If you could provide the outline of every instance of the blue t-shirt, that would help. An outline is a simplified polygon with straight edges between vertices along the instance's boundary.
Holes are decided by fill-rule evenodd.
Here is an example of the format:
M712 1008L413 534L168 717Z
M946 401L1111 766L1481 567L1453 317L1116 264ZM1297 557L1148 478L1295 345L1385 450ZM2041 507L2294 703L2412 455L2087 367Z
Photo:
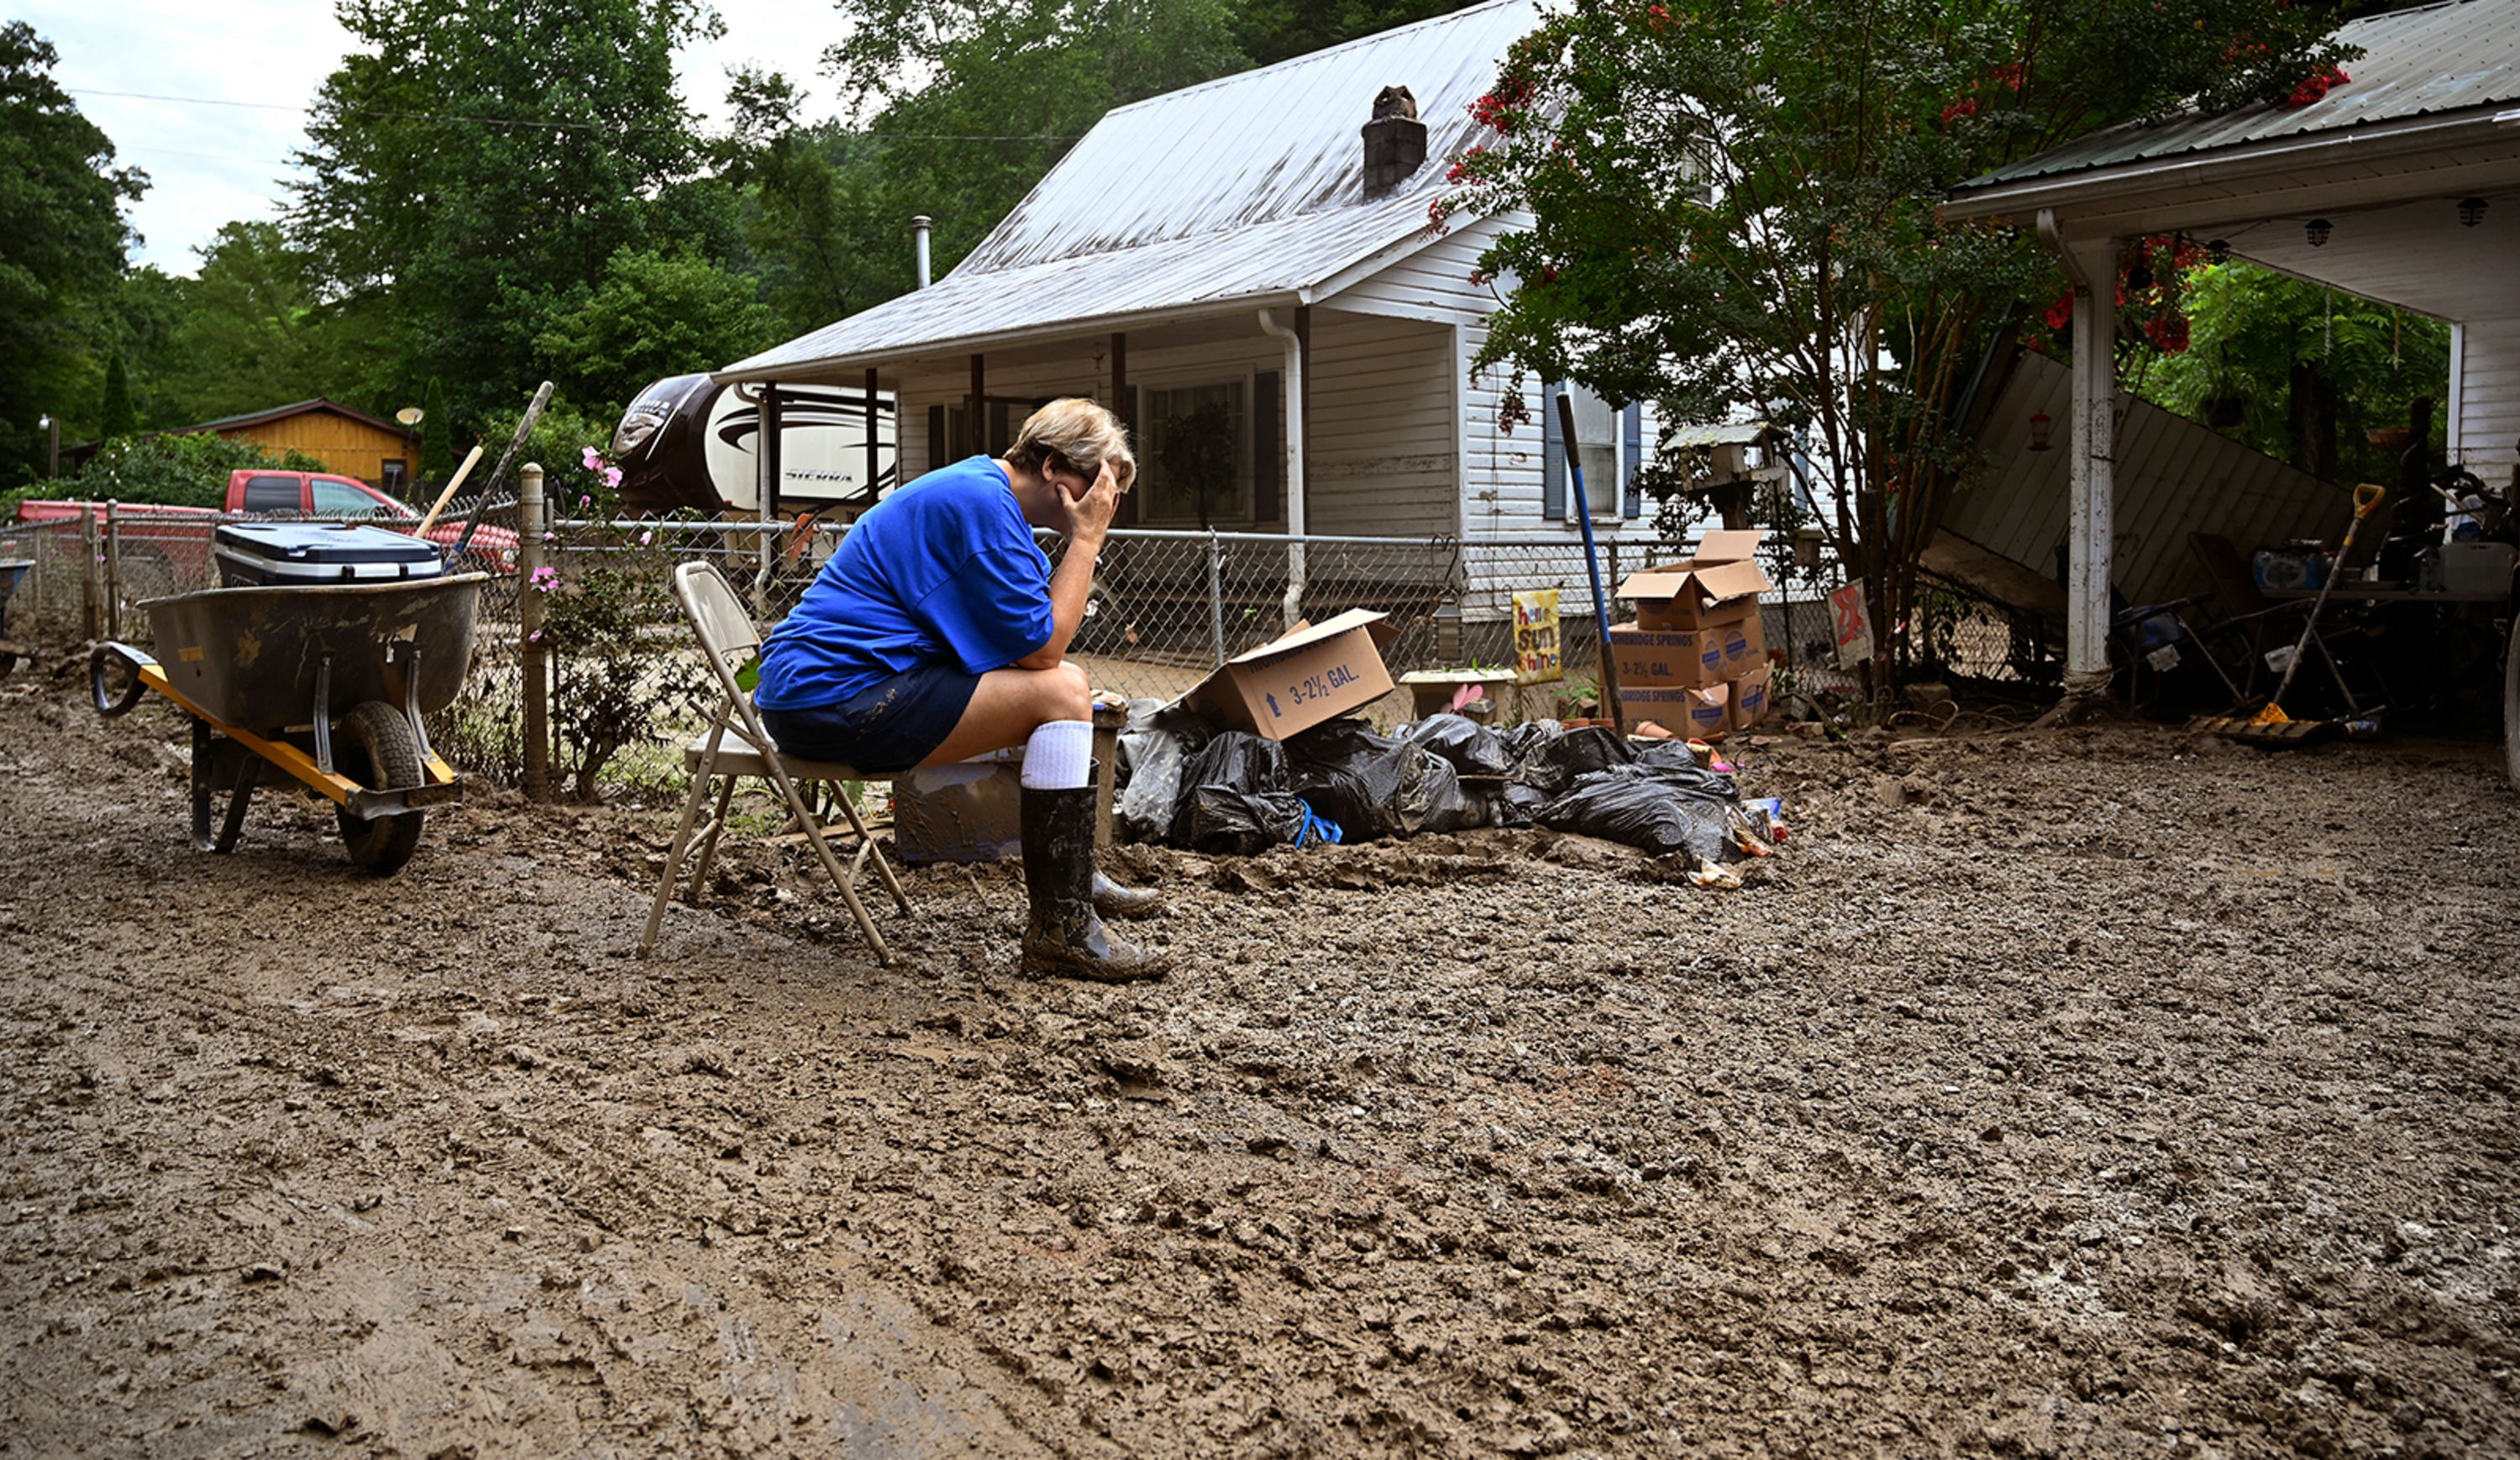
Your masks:
M885 498L854 523L798 605L765 640L755 704L785 711L836 706L890 677L925 663L951 663L973 675L1004 667L1047 645L1054 629L1048 559L1036 542L1000 465L979 455L929 473Z

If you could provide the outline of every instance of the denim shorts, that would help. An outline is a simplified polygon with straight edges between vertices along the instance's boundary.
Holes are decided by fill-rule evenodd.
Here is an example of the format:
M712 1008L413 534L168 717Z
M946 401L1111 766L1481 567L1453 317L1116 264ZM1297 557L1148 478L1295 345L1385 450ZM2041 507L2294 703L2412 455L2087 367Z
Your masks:
M891 774L917 766L942 745L959 723L976 688L979 678L946 662L920 665L880 682L838 705L798 709L760 708L761 719L784 755L847 764L872 774Z

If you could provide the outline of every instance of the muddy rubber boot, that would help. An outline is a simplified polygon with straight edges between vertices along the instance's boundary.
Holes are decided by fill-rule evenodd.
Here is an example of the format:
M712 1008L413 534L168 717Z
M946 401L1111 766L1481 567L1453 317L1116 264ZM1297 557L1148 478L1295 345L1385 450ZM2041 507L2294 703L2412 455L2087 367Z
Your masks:
M1170 961L1108 935L1095 905L1094 820L1095 789L1090 785L1072 790L1046 791L1027 788L1019 793L1024 880L1031 909L1022 942L1021 967L1029 975L1073 977L1097 982L1117 983L1162 977Z
M1140 919L1161 912L1166 906L1163 895L1154 890L1126 887L1110 880L1097 868L1093 877L1092 900L1098 913L1106 918Z

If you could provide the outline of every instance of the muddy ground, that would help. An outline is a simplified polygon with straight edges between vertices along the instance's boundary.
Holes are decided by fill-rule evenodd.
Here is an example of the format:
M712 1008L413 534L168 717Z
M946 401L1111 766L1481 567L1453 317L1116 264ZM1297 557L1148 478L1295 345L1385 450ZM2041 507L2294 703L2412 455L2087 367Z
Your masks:
M1132 853L1179 904L1155 929L1183 964L1163 984L1115 990L1013 976L1018 889L1009 872L918 871L902 968L876 967L838 908L773 851L743 849L706 911L676 908L658 958L631 960L660 808L535 809L495 795L432 820L419 859L391 882L354 873L315 808L272 797L231 857L186 849L179 723L158 707L102 723L62 684L23 671L0 688L6 1060L0 1077L0 1452L34 1454L1956 1454L2485 1455L2520 1446L2514 1087L2520 1076L2520 807L2485 745L2337 746L2272 756L2143 726L1744 749L1748 784L1793 808L1788 853L1718 894L1627 848L1551 834L1494 833L1224 861Z

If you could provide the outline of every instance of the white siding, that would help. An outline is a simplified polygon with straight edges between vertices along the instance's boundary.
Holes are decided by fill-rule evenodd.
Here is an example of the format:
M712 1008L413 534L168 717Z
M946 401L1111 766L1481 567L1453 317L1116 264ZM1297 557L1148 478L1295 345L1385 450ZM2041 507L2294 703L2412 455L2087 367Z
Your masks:
M2458 394L2456 446L2460 463L2489 482L2507 482L2516 461L2515 441L2520 441L2520 319L2466 321L2458 331L2463 351L2456 373Z
M1308 531L1328 535L1423 537L1458 532L1458 439L1453 329L1443 324L1347 313L1317 305L1312 316Z

